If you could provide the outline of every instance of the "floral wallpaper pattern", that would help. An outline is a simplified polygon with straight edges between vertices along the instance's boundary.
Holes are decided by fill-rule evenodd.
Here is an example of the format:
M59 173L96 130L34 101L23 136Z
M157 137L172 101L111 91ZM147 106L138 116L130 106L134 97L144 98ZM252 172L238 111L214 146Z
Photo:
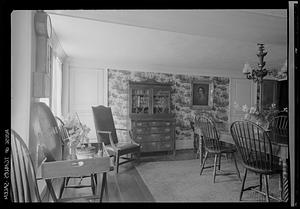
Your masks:
M173 74L150 72L141 72L122 70L108 69L108 103L112 110L116 128L129 128L130 121L129 114L129 98L128 94L129 86L129 81L133 81L137 82L141 81L151 80L162 83L172 83L171 100L171 112L175 114L176 124L176 140L192 140L192 131L190 125L190 121L194 118L196 114L203 113L212 116L220 128L227 129L229 124L227 124L229 112L229 78L221 77L214 77L193 75ZM193 109L191 105L192 94L191 83L202 80L211 80L213 83L213 106L211 110L207 110ZM120 141L125 140L124 135L121 135Z

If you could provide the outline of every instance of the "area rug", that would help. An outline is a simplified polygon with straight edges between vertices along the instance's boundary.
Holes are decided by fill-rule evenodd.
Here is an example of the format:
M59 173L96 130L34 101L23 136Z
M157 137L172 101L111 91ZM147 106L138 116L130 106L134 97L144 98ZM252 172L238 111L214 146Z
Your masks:
M199 159L194 160L172 161L148 162L139 164L136 168L153 196L156 202L239 202L239 195L241 186L241 182L235 173L235 169L233 161L229 159L222 159L221 170L224 175L217 175L215 184L212 180L212 176L213 168L204 169L202 175L199 174L200 170ZM244 192L242 201L258 202L265 201L265 197L253 191ZM272 195L278 197L279 193L279 180L278 176L271 176L269 185L270 191ZM259 181L259 175L249 172L248 173L246 181L246 185L257 185ZM239 168L242 178L243 176L243 168L239 163ZM212 163L211 160L208 164Z

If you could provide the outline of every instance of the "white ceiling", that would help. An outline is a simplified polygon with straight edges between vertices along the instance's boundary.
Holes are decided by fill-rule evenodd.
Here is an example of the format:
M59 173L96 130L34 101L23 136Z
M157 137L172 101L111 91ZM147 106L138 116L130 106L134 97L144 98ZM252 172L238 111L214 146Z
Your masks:
M220 74L225 74L229 72L240 75L245 62L249 62L253 67L257 67L257 43L264 43L268 53L265 59L267 68L281 68L287 56L287 10L280 10L45 10L51 17L53 28L58 37L63 48L72 61L100 68L110 68L183 73L216 72Z

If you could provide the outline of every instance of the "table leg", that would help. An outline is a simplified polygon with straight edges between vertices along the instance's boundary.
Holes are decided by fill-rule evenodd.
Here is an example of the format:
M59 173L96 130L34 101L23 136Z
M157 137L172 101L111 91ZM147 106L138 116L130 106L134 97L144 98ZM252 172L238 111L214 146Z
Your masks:
M202 165L203 161L203 151L202 153L203 149L203 141L202 136L199 136L199 144L198 149L199 155L200 165Z
M287 160L285 159L282 160L283 172L283 185L282 198L284 202L288 202L289 200L289 184L288 171L288 167Z
M105 189L105 194L107 199L108 199L108 195L107 182L107 174L105 171L102 175L102 181L100 193L100 202L102 202L104 189ZM100 182L100 174L98 174L98 182ZM100 187L100 184L99 185Z
M51 179L46 179L45 182L46 180L46 184L52 198L54 202L57 202L58 200L56 196L55 192L52 185Z
M96 175L96 195L99 195L99 202L102 202L102 198L101 185L100 186L101 179L100 175L102 174L98 173ZM103 182L102 183L103 185Z

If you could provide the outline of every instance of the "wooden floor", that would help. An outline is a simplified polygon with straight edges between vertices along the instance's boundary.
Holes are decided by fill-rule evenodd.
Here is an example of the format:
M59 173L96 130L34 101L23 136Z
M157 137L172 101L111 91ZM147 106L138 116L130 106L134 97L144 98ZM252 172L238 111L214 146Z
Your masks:
M119 173L115 175L114 171L110 172L107 177L108 189L108 195L103 197L103 202L156 202L138 172L135 168L134 163L130 162L125 164L124 164L119 167ZM192 150L180 150L176 152L175 158L172 154L164 153L159 153L152 155L142 155L140 162L148 162L168 160L178 160L193 159L196 157ZM71 188L69 189L65 189L63 197L82 196L91 195L91 188L87 188L75 189ZM81 184L88 184L91 178L86 178L82 180ZM69 184L78 184L79 179L71 179ZM75 202L86 202L89 200L81 199ZM58 194L58 187L55 189ZM98 201L96 200L91 202Z

